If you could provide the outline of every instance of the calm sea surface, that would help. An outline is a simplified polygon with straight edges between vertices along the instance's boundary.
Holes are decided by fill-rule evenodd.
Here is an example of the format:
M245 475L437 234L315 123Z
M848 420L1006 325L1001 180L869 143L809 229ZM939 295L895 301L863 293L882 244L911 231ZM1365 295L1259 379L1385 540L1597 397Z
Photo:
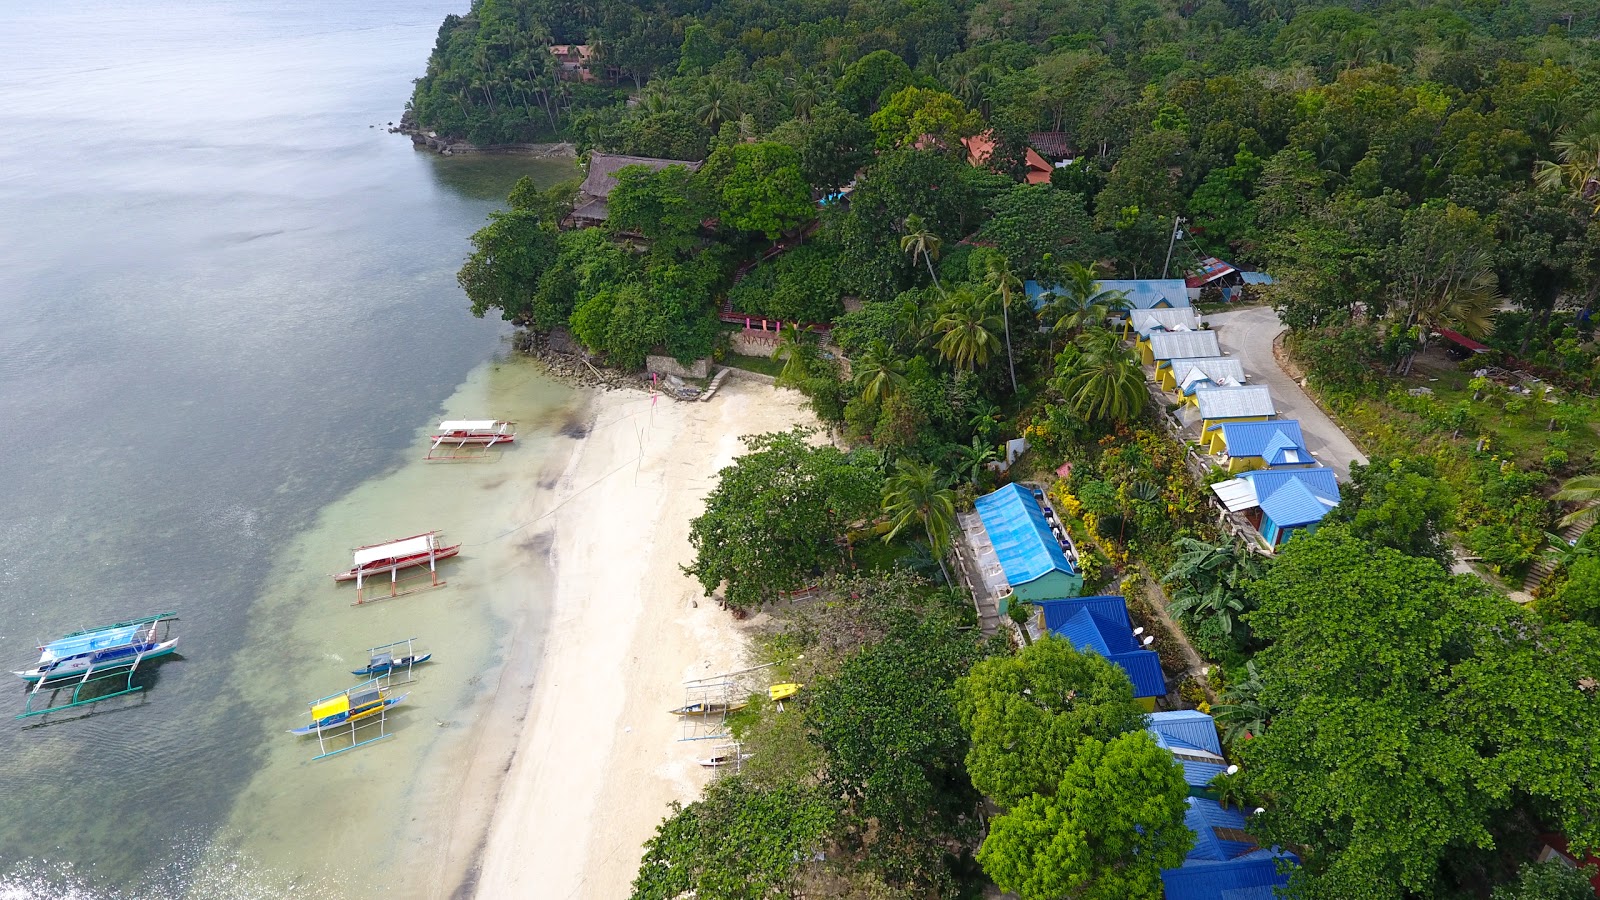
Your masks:
M218 830L239 819L236 801L283 738L283 708L263 710L244 665L272 665L257 616L283 554L337 502L415 456L417 433L471 375L505 352L502 325L470 318L454 278L470 234L522 173L549 182L571 175L570 163L434 158L383 128L398 117L445 13L464 11L467 2L309 2L298 0L78 0L0 4L0 373L0 664L19 669L35 643L72 629L158 611L180 611L183 655L147 674L142 701L47 727L20 727L21 681L0 696L0 897L151 896L178 894ZM330 549L335 560L354 542L394 536L386 523ZM329 588L294 605L343 604ZM333 830L341 823L313 820L302 827Z

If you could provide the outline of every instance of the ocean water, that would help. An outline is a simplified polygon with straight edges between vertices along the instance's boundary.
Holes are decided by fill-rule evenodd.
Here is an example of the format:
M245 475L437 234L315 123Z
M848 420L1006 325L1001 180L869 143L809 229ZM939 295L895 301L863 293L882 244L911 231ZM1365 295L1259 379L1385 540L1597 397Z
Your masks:
M467 2L315 3L293 0L82 0L0 5L0 105L8 128L0 147L0 585L0 660L19 669L37 642L80 627L171 609L180 613L181 655L142 674L143 694L34 727L8 718L24 701L20 680L0 706L0 898L139 897L372 896L387 886L366 871L389 859L397 873L431 833L402 812L436 803L487 699L512 625L536 599L498 592L494 576L537 556L515 541L519 501L573 396L507 353L504 325L470 318L454 277L472 232L521 174L548 184L573 174L570 162L432 157L383 127L398 118L443 17ZM284 732L311 699L347 686L364 647L416 635L441 654L383 744L320 763ZM348 547L433 528L471 544L441 590L358 609L325 576L349 565ZM520 418L526 440L498 462L423 467L419 438L443 413Z

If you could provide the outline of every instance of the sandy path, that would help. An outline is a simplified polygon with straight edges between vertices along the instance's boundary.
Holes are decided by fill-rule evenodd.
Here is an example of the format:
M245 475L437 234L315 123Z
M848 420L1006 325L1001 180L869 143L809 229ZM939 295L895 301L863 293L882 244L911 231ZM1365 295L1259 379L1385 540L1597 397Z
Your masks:
M555 489L560 506L550 518L555 589L547 638L515 757L498 797L475 891L480 898L626 898L641 849L672 801L694 798L707 775L693 760L705 747L678 741L678 723L665 711L682 703L684 679L731 670L741 663L742 639L730 616L702 598L699 586L677 568L691 558L687 524L700 510L717 472L743 448L737 437L815 422L796 393L730 380L709 403L679 403L634 392L615 392L595 398L591 432L577 449Z

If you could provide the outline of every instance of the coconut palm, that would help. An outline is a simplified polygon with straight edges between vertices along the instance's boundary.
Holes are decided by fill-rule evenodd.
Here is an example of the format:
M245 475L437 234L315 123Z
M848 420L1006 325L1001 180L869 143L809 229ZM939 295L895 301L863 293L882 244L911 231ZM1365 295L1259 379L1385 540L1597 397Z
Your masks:
M1127 309L1127 291L1102 289L1095 267L1070 262L1065 268L1059 283L1051 290L1052 298L1043 315L1047 321L1053 320L1053 331L1060 333L1075 334L1092 325L1102 323L1112 312Z
M1578 509L1564 517L1560 522L1561 527L1592 523L1600 514L1600 475L1581 475L1566 480L1554 496L1556 500L1576 503L1580 505Z
M1590 113L1572 128L1562 130L1561 134L1551 145L1556 152L1557 160L1540 160L1535 167L1535 179L1539 186L1561 190L1569 190L1584 203L1593 205L1593 213L1600 216L1600 111Z
M984 301L967 289L961 289L949 297L934 325L934 331L942 335L934 345L942 357L957 369L971 371L988 364L992 353L1000 350L1001 342L997 334L1003 326L999 319L990 313Z
M797 77L788 79L792 86L790 96L794 117L802 121L808 121L810 113L821 101L824 87L824 81L814 73L807 71Z
M712 79L706 82L704 98L694 112L699 123L716 132L724 122L734 120L739 116L735 101L729 94L725 83L719 79Z
M882 509L891 516L891 529L884 537L885 542L891 541L910 524L921 523L930 546L938 560L946 581L950 580L943 559L956 523L954 493L942 480L933 466L914 462L903 457L896 462L895 472L885 481L882 497Z
M1055 386L1076 414L1090 420L1106 420L1125 422L1137 416L1147 400L1143 370L1136 359L1119 345L1115 335L1102 329L1092 329L1078 336L1075 342L1078 352L1056 379Z
M871 404L899 393L903 389L906 379L904 373L904 362L894 357L885 342L877 341L858 359L852 360L853 380L863 399Z
M1008 368L1013 394L1017 393L1017 385L1009 329L1009 308L1013 298L1024 291L1022 280L1011 270L1008 260L996 254L988 258L985 284L992 289L991 297L999 300L1002 309L1004 334Z
M938 256L943 241L934 233L926 229L924 221L920 215L912 214L905 219L906 234L901 238L901 249L912 256L913 260L920 255L924 261L935 286L942 291L932 265L932 259Z
M922 343L932 331L937 317L935 308L932 304L922 302L919 292L910 291L900 294L895 311L895 323L899 333L899 339L906 347L915 347Z
M797 384L809 374L809 364L815 352L813 346L804 338L804 334L796 324L783 329L773 357L784 361L784 365L777 379L787 384Z

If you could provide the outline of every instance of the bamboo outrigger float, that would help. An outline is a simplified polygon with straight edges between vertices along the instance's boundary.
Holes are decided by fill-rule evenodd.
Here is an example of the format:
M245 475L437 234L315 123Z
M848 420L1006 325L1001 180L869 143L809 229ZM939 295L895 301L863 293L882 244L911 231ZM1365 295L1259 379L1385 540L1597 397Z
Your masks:
M21 719L91 704L141 691L144 687L133 685L133 679L141 664L169 655L175 651L179 640L170 633L171 622L176 620L175 613L163 613L143 618L74 632L40 647L41 656L34 668L13 673L34 685L28 694L24 712L15 717ZM106 680L121 677L123 681L121 689L98 695L85 695L86 690ZM69 699L63 703L54 702L57 696L70 688ZM47 699L49 705L36 709L33 705L41 698Z
M302 736L314 734L318 739L319 753L312 761L322 759L377 742L392 735L386 729L387 711L405 700L409 694L391 695L375 678L345 690L309 703L309 724L292 729L288 733ZM328 750L328 740L347 734L351 745ZM377 735L362 739L359 733L362 728L378 728Z
M356 581L356 605L366 602L366 584L375 576L387 573L391 576L389 598L446 585L438 576L437 562L457 555L462 545L443 546L439 538L439 532L432 531L413 536L358 548L354 552L352 569L333 575L335 582ZM427 565L430 578L430 584L401 591L399 570Z
M438 425L438 433L430 436L432 443L424 459L431 460L470 460L486 458L489 450L496 446L513 442L516 437L515 422L493 420L445 420ZM472 452L467 448L476 448L478 452Z

